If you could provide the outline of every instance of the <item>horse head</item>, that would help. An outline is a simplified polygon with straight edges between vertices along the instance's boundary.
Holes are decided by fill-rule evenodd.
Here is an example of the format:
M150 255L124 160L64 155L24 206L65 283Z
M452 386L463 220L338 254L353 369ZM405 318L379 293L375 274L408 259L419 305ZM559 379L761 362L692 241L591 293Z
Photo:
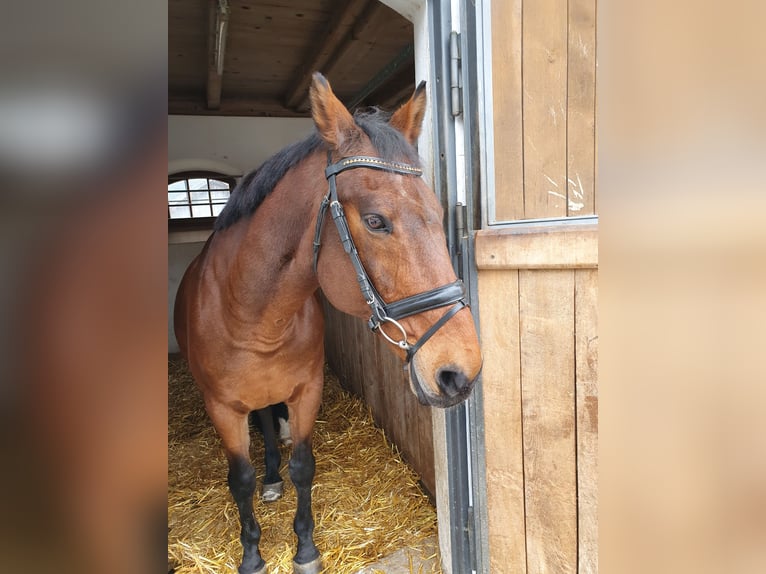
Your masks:
M420 176L419 161L414 145L420 133L426 104L425 82L420 84L410 99L388 118L382 119L380 113L352 115L334 94L327 80L321 74L315 73L310 91L312 114L317 130L328 150L328 197L320 211L315 244L321 244L321 257L317 247L315 264L318 280L327 299L339 310L369 320L371 327L393 343L389 348L410 363L410 386L422 404L440 407L452 406L467 398L481 369L482 361L478 339L470 309L465 305L464 290L453 269L443 228L443 210L434 192ZM323 223L328 204L337 227Z

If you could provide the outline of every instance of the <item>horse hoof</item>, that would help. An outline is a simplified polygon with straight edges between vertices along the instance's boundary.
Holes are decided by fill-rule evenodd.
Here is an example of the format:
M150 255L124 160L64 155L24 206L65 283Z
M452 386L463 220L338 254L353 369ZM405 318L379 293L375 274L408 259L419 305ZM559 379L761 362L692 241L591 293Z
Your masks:
M268 574L268 571L266 563L264 562L263 566L259 569L258 570L251 573L252 574ZM241 574L245 574L242 569L242 567L240 567L237 571Z
M322 570L322 565L321 556L312 561L304 564L300 564L294 561L293 564L294 567L293 572L295 574L319 574Z
M261 498L265 502L272 502L276 501L282 497L283 493L284 481L277 482L279 483L265 484L263 486L263 490Z

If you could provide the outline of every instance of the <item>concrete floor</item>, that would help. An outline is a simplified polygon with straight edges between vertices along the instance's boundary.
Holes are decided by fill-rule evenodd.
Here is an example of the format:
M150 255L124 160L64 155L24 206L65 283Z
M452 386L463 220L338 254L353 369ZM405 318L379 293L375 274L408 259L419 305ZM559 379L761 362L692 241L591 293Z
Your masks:
M401 549L373 564L369 565L354 574L441 574L442 570L439 563L438 546L437 540L435 536L426 540L416 548Z

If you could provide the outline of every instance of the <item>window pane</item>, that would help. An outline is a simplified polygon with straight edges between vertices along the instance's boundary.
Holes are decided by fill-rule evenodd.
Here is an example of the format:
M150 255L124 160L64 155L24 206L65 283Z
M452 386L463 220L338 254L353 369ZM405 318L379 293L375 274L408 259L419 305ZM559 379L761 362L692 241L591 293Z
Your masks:
M185 219L217 216L222 211L230 196L232 186L230 182L225 181L214 175L210 177L202 176L172 182L168 184L169 219Z
M210 179L209 181L209 185L210 189L226 189L226 190L230 189L230 186L228 182L220 181L221 180Z
M170 205L177 204L184 204L188 203L188 197L186 192L168 192L168 201Z
M207 190L202 192L190 192L192 203L196 204L205 203L209 203L209 196Z
M214 201L218 200L219 201L225 201L229 198L230 193L227 189L222 191L210 191L211 199Z
M202 189L207 189L208 187L206 178L197 178L193 179L189 179L189 189L199 190Z
M193 217L210 217L211 215L210 205L209 204L205 205L196 205L192 206L192 211Z
M168 191L185 190L187 189L186 184L186 180L182 180L168 184Z
M169 208L170 214L170 218L188 218L191 216L189 206L181 207L176 207L172 206Z

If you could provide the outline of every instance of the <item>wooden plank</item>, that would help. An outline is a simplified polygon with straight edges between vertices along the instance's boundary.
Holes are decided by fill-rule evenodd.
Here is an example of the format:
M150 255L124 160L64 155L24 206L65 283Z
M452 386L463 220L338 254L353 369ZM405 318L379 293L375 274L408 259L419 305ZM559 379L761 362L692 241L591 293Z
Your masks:
M596 0L569 0L568 41L567 140L567 179L568 215L596 214L595 164L595 93L596 71Z
M336 86L336 94L342 99L354 93L345 94L338 87L341 82L348 83L348 77L363 77L362 83L366 81L378 67L384 64L385 60L370 69L370 59L381 56L380 44L384 41L384 30L388 18L398 18L397 14L380 2L372 1L367 4L362 12L331 55L325 62L321 70L330 82ZM308 94L304 92L304 96L295 108L298 112L309 108ZM373 52L375 48L379 49L377 53ZM354 90L359 88L355 85Z
M215 55L217 50L216 44L217 34L217 20L218 6L217 2L209 2L208 12L207 61L206 104L208 109L215 110L220 106L222 86L222 74L218 72Z
M385 359L386 376L383 382L383 393L386 398L386 411L385 416L386 428L390 433L391 440L398 445L403 452L409 452L406 429L408 421L408 398L403 391L401 383L401 377L398 372L400 365L398 358L394 356L390 349L384 348L382 355ZM386 342L380 341L380 345L390 345Z
M382 3L374 1L355 24L352 31L327 64L325 70L329 80L353 76L349 72L354 69L357 83L354 92L361 88L374 77L376 73L396 58L406 53L405 47L412 42L412 26L407 22L404 42L395 44L393 53L389 52L389 48L392 44L390 21L398 19L397 14Z
M234 116L283 117L309 117L309 112L296 112L283 106L281 102L275 100L251 99L238 100L228 99L222 100L217 110L208 110L206 102L201 98L173 98L168 101L168 114L173 115L201 115Z
M375 340L373 346L374 357L380 372L378 376L365 380L366 397L370 399L366 401L371 408L374 418L379 426L388 432L390 438L390 433L387 415L389 408L387 401L386 384L386 379L388 372L386 365L387 358L386 355L387 350L383 348L381 341Z
M519 348L519 306L518 271L492 270L480 272L478 277L479 297L481 304L481 321L480 330L484 359L482 380L484 401L487 502L490 557L490 572L526 573L523 447L521 409L521 371Z
M436 494L436 483L434 453L433 434L432 409L427 407L418 406L418 423L417 428L413 430L417 434L420 450L420 455L418 467L418 472L424 485L433 499Z
M369 338L367 338L364 324L360 319L346 315L346 333L345 350L348 354L349 359L348 366L348 374L349 382L356 392L365 393L360 396L366 397L366 391L365 387L366 376L363 365L366 352L370 344Z
M593 270L577 270L575 274L575 340L577 444L577 479L579 574L596 574L598 570L598 475L597 471L598 449L598 322L597 310L598 280L597 272Z
M574 270L520 270L519 275L519 290L522 406L527 544L527 570L528 574L545 573L574 573L577 569L577 514L575 428L574 317Z
M306 54L305 62L294 74L284 98L284 105L289 108L294 108L305 99L311 79L311 74L315 71L323 68L330 57L344 39L348 31L363 11L367 3L365 0L348 0L338 4L337 9L332 15L321 35L317 38L318 42L312 43L310 47L310 53Z
M421 411L429 409L426 407L422 407L415 396L411 391L409 386L408 379L402 376L401 362L397 360L397 368L392 374L397 378L397 387L401 396L404 398L405 422L402 432L402 443L407 445L406 456L406 460L411 460L414 468L416 464L420 474L420 467L424 454L421 448L421 438L418 434L419 425L419 421L421 417Z
M567 91L567 0L539 0L524 4L522 29L524 157L524 218L558 217L567 215L566 149Z
M494 173L495 181L495 221L509 221L524 218L524 172L523 149L522 82L522 0L512 0L504 2L491 2L493 120L495 159Z
M598 264L598 228L596 224L579 224L571 225L520 227L481 230L476 233L476 261L478 269L552 269L575 268L596 268Z

